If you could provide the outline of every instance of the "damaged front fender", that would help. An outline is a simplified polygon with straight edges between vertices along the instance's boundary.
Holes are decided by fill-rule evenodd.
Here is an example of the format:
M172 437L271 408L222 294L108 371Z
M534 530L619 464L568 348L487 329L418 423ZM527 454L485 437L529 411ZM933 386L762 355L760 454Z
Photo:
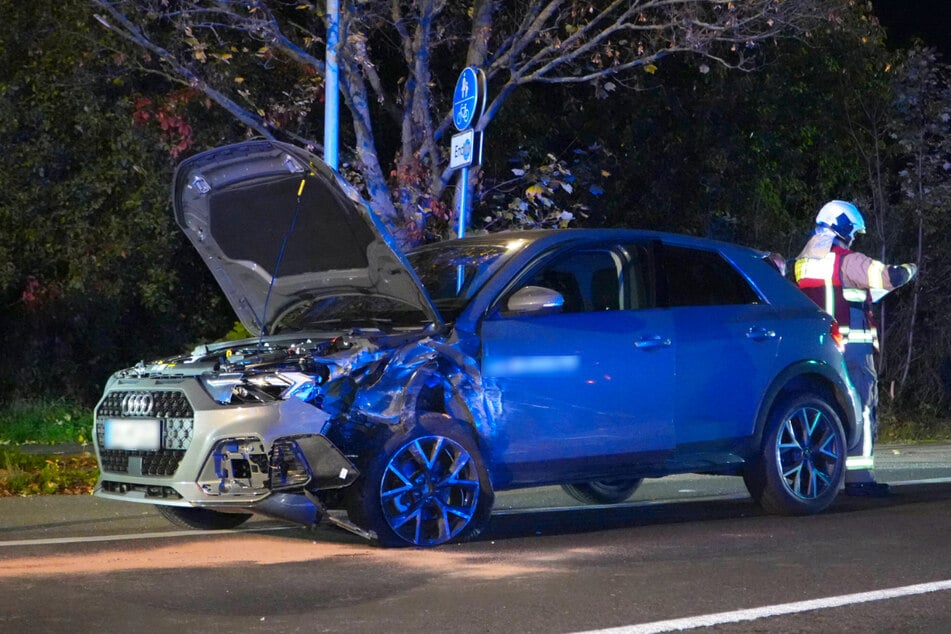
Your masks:
M492 413L498 409L487 402L478 365L475 359L459 351L456 347L434 338L427 338L401 350L390 359L375 381L362 387L355 397L351 411L351 419L390 426L411 424L422 414L429 412L446 414L455 419L466 421L477 435L484 438L490 436L495 426Z

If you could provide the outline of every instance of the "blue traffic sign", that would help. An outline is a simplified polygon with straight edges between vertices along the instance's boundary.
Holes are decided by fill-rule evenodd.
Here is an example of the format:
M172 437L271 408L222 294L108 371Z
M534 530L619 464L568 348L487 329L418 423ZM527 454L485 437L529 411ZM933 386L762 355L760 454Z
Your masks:
M485 77L482 71L474 67L467 67L460 74L455 87L453 99L453 122L457 130L462 131L468 129L476 123L484 108L485 96Z

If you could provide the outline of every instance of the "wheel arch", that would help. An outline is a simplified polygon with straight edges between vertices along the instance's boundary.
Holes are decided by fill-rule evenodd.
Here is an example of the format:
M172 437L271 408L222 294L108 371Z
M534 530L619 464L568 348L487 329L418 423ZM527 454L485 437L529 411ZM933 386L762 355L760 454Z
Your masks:
M362 430L341 442L356 452L374 452L390 435L411 432L426 414L438 414L452 420L470 437L484 459L484 465L494 487L496 471L490 457L493 424L479 369L476 361L453 345L431 339L406 347L389 361L372 383L363 386L359 391L348 417Z
M763 435L770 413L776 404L793 394L805 392L813 392L825 395L839 417L845 434L847 446L852 446L860 430L860 406L854 391L848 383L826 363L814 361L801 361L787 367L777 375L766 391L757 415L754 437L756 449L761 445Z
M480 377L474 369L474 364L464 363L445 355L439 355L416 368L406 385L402 398L400 422L406 428L412 427L424 415L430 413L443 415L462 424L484 456L487 449L486 440L490 434L491 424L489 416L484 405L483 392ZM491 472L491 465L486 464L486 468Z

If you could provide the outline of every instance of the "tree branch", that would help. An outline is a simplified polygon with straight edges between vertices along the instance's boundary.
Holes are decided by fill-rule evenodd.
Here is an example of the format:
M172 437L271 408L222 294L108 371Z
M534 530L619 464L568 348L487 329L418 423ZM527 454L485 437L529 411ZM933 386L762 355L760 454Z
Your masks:
M200 78L192 70L181 63L165 49L155 44L124 16L114 9L111 2L103 0L93 0L94 3L108 12L117 26L101 15L95 15L98 22L113 33L151 52L186 80L188 85L199 90L224 108L243 124L266 138L273 139L273 134L270 128L262 118L251 113Z

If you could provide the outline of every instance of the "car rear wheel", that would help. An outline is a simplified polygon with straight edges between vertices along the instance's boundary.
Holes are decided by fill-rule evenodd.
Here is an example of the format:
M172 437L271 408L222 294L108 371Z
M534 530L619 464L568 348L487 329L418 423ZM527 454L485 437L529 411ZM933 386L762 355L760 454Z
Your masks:
M461 423L440 415L426 413L409 433L394 435L384 443L382 451L376 453L350 502L350 518L357 524L375 533L380 545L429 547L453 541L472 539L481 531L488 519L494 498L486 470L474 441Z
M623 502L629 498L641 484L642 479L637 478L601 480L584 483L564 484L561 488L572 497L580 502L588 504L615 504Z
M764 433L764 439L761 455L744 473L744 480L752 497L767 511L786 515L801 515L817 513L828 507L835 499L844 477L847 451L842 424L834 409L819 395L802 394L781 401L772 411Z
M224 513L202 508L180 507L156 505L158 512L172 523L183 528L206 530L217 530L232 529L246 522L253 515L242 513Z

